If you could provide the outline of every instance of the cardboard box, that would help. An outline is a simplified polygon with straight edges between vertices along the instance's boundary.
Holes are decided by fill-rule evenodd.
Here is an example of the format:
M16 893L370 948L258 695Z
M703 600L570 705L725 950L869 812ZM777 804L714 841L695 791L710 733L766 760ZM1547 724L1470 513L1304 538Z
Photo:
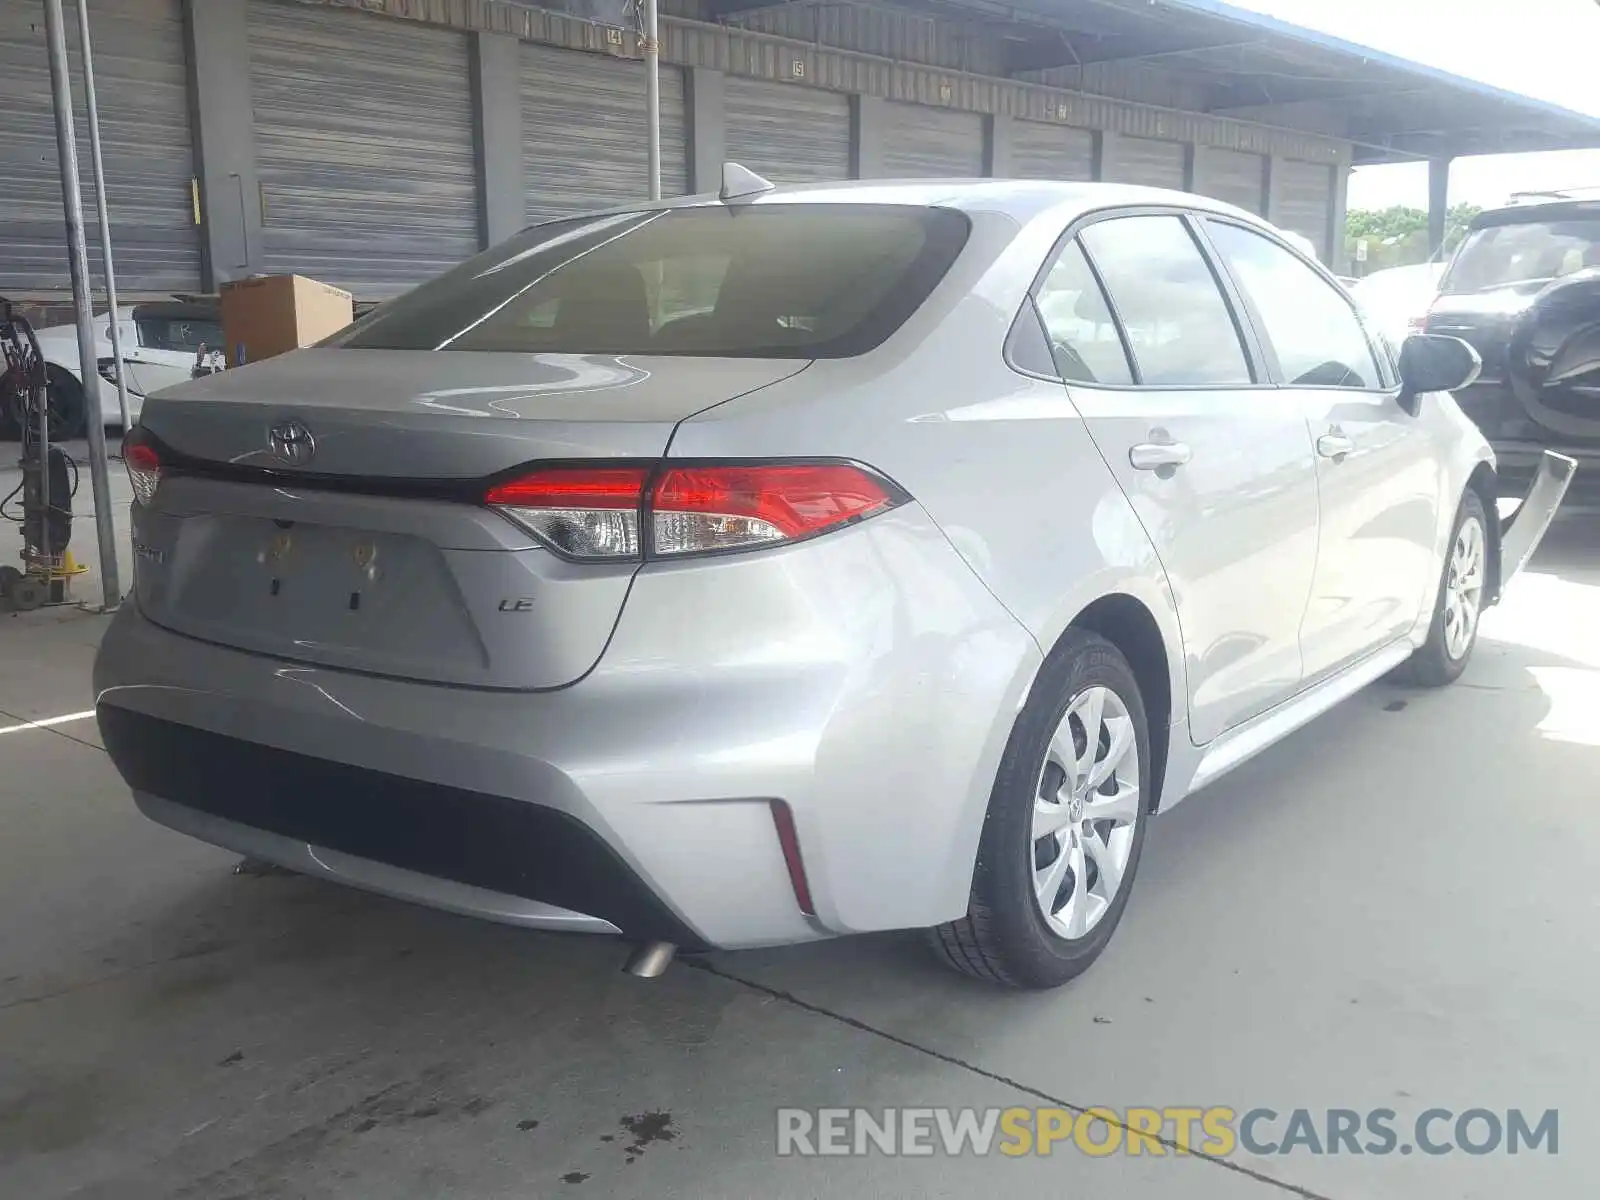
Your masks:
M353 298L348 292L295 274L257 277L223 284L219 293L228 367L238 367L312 344L338 332L353 321Z

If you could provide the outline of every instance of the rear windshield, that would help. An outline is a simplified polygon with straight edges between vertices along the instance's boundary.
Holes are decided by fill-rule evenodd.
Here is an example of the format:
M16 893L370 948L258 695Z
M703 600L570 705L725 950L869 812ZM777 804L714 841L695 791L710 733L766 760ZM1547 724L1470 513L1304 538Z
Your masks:
M916 206L813 204L775 204L694 208L566 220L538 225L378 309L325 344L352 348L798 358L839 358L865 353L883 341L917 309L950 267L969 234L967 218L954 210Z
M1460 248L1444 280L1441 288L1445 294L1468 294L1503 287L1549 281L1591 267L1600 266L1600 216L1487 226L1471 232Z

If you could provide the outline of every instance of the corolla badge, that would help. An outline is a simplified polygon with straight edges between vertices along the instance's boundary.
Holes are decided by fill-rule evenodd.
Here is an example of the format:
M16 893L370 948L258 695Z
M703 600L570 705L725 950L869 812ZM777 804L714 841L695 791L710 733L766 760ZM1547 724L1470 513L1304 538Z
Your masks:
M295 420L273 425L268 432L268 447L273 457L291 465L301 465L313 459L316 448L315 438L307 427Z

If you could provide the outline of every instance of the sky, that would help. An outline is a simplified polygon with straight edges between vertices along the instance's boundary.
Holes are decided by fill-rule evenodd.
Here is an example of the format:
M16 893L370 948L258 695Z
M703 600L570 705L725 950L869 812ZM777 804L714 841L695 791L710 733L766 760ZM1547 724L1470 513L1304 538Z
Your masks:
M1600 0L1229 0L1242 7L1581 112L1600 115ZM1512 191L1600 184L1600 150L1548 154L1492 156L1454 160L1451 169L1450 202L1489 205L1503 202ZM1423 163L1358 168L1351 176L1349 208L1382 208L1398 204L1427 208L1427 168Z

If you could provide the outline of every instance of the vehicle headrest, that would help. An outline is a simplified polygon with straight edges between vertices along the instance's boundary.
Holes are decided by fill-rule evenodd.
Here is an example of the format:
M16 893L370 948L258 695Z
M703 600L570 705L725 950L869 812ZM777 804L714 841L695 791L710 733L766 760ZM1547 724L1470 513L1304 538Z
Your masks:
M640 346L648 341L651 330L648 296L644 280L638 269L631 264L595 265L574 274L560 292L561 300L555 324L564 342L582 343L589 340L606 345Z

